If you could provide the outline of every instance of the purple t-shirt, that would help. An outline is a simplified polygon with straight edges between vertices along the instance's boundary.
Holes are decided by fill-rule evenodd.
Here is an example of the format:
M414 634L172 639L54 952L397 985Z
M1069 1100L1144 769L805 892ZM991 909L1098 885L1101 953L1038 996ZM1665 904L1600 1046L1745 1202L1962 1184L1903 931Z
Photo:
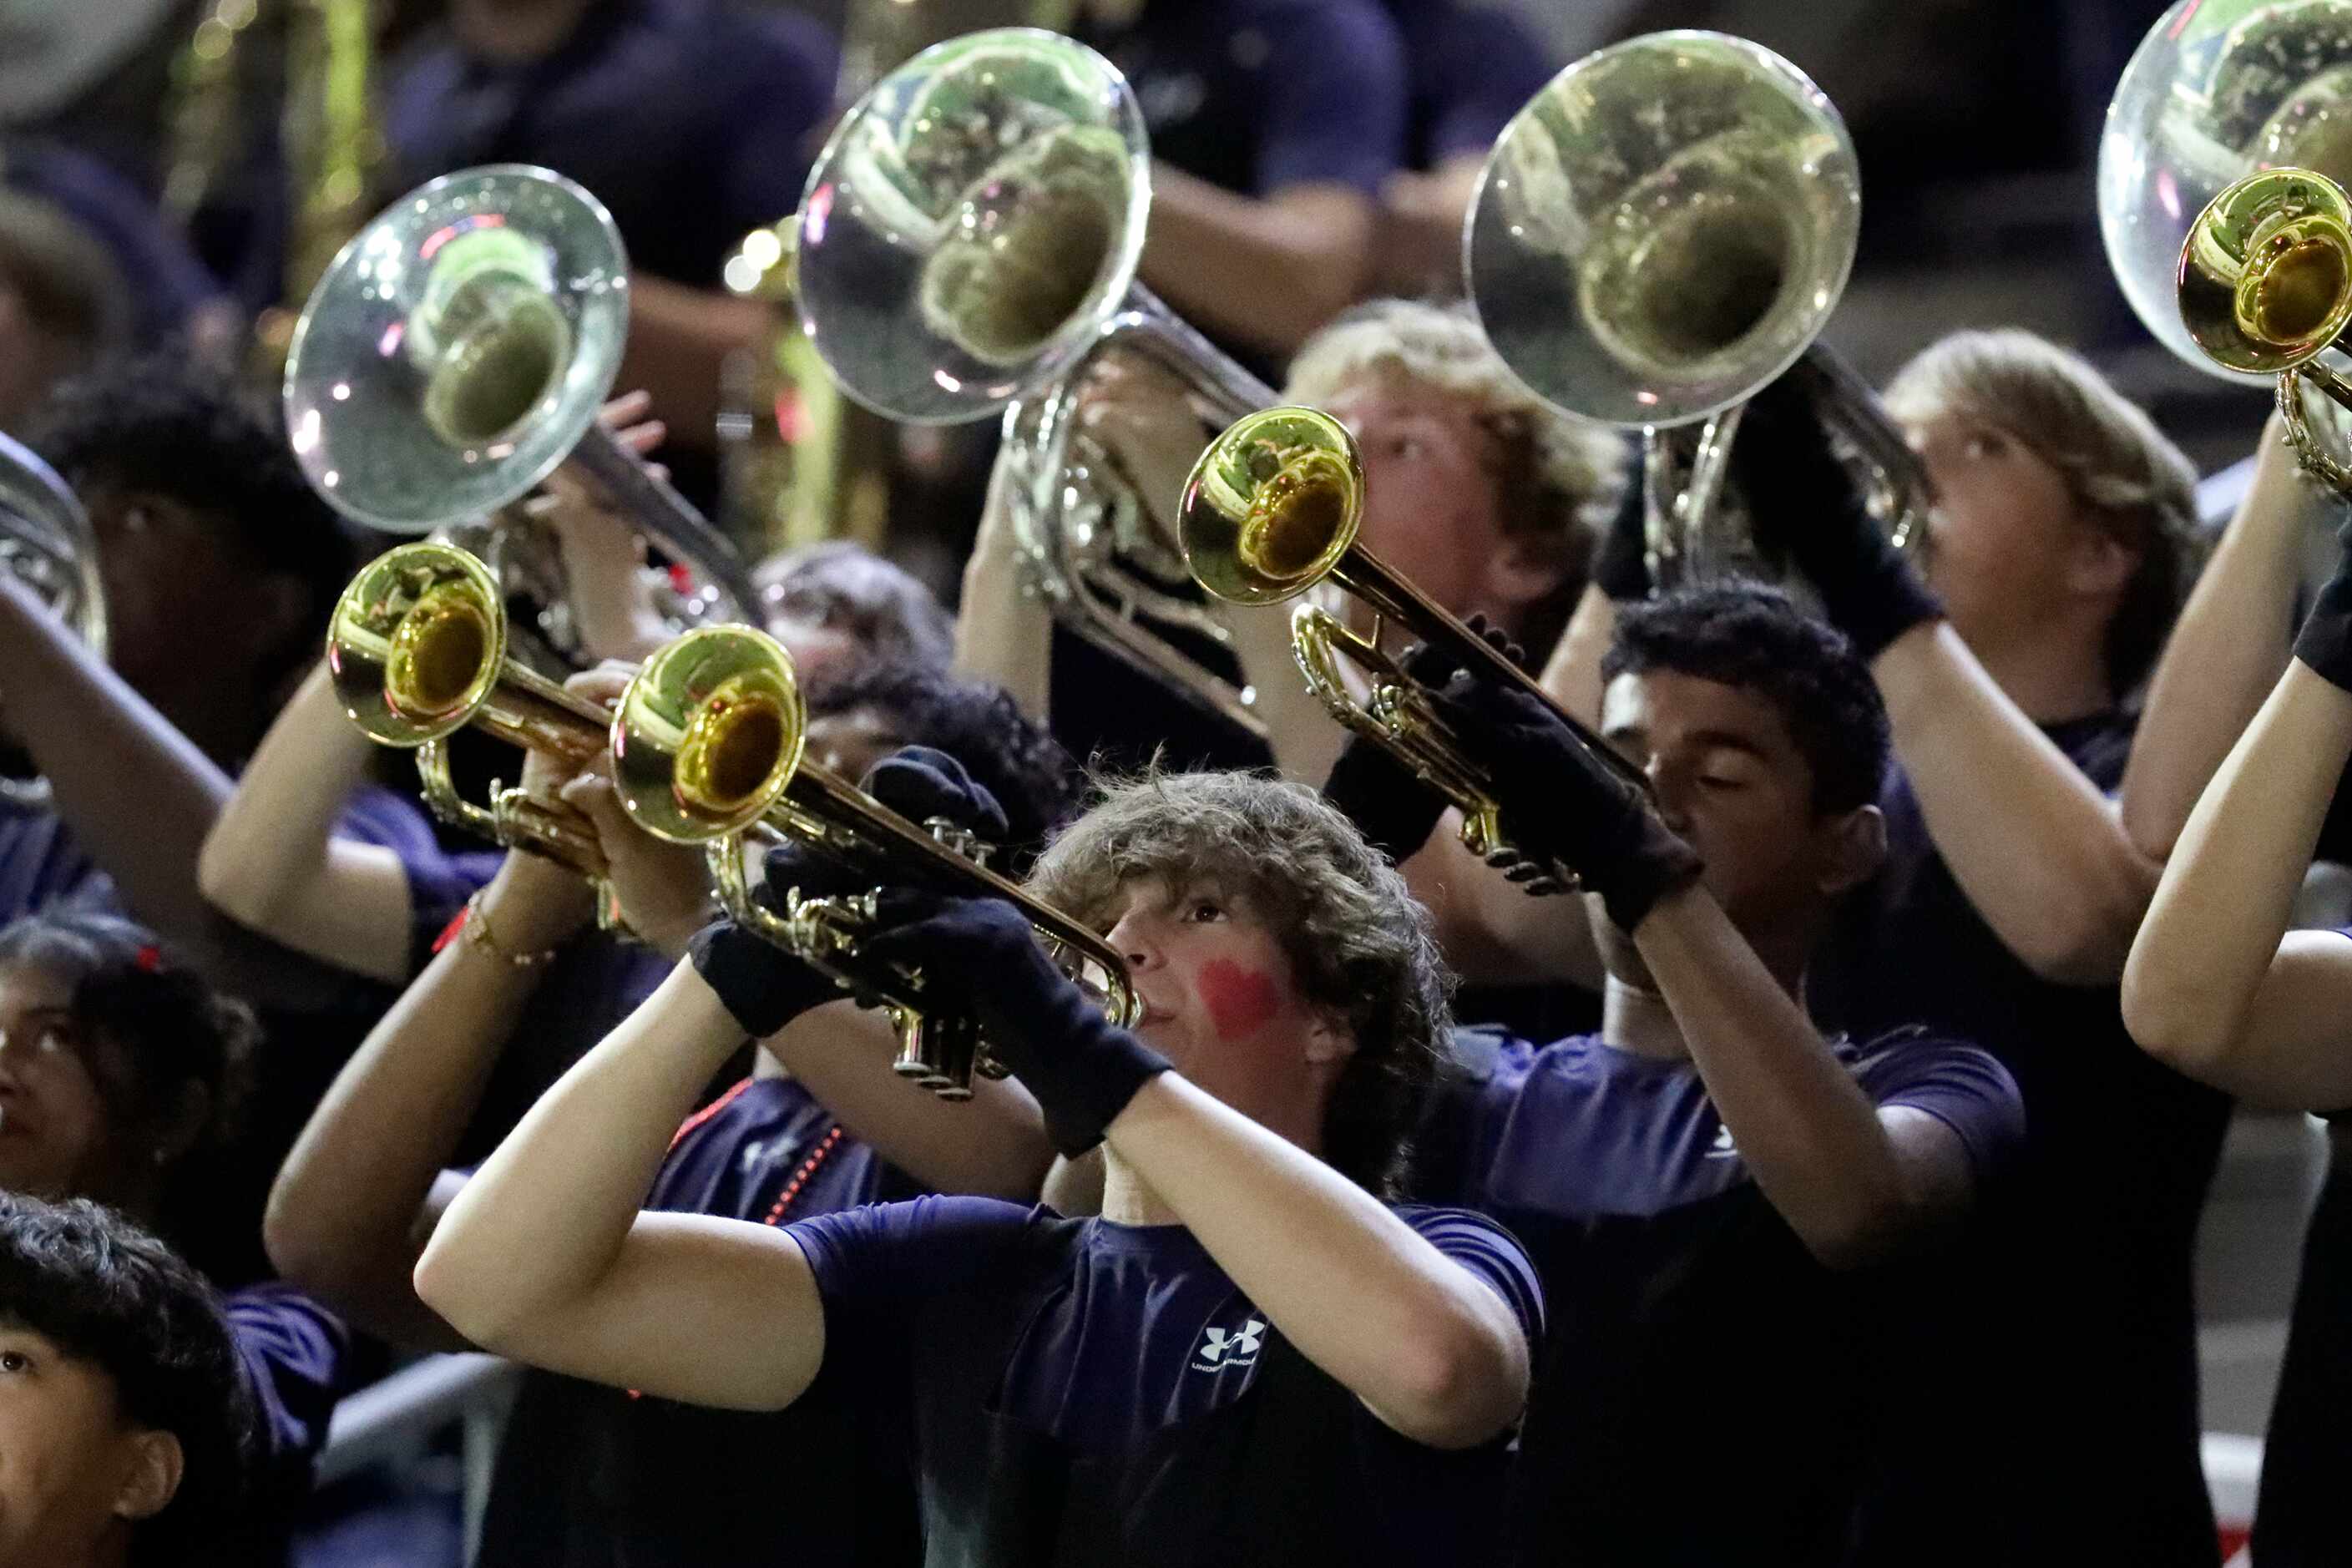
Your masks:
M1090 1468L1116 1473L1182 1427L1240 1403L1254 1386L1270 1324L1189 1232L1180 1226L1132 1227L1097 1218L1086 1222L1053 1272L1039 1275L1000 1381L997 1410L1012 1423L1055 1442ZM811 1261L827 1319L827 1363L820 1384L905 1399L903 1341L927 1303L971 1289L1032 1241L1033 1227L1067 1225L1047 1211L974 1197L933 1197L839 1213L794 1224L790 1232ZM1380 1510L1403 1560L1439 1561L1448 1544L1491 1524L1492 1494L1454 1482L1448 1458L1391 1433L1353 1402L1366 1506ZM1398 1215L1506 1300L1533 1343L1542 1333L1543 1298L1526 1252L1494 1222L1460 1209L1400 1206Z
M390 850L399 858L409 885L411 910L410 973L420 972L432 955L432 946L476 890L488 884L505 857L496 848L453 849L442 842L427 808L413 796L370 782L354 789L337 824L337 835Z
M1297 184L1349 184L1370 196L1402 158L1407 86L1403 52L1394 26L1375 0L1150 0L1133 25L1118 28L1082 19L1074 35L1106 54L1129 77L1145 117L1156 158L1230 191L1262 196Z
M834 1394L857 1394L854 1385L826 1384L781 1413L709 1410L534 1371L526 1380L499 1454L479 1563L551 1568L630 1568L636 1564L793 1564L796 1568L892 1568L917 1561L912 1500L901 1457L873 1442L853 1405ZM646 1202L650 1209L760 1221L810 1215L916 1196L921 1185L852 1135L793 1079L745 1079L683 1127ZM776 1487L789 1480L791 1528L779 1528ZM797 1194L777 1212L797 1177Z
M544 165L582 184L609 208L639 270L695 288L716 288L725 257L748 231L796 211L811 155L810 136L830 108L837 67L836 46L822 26L788 11L721 0L595 0L570 39L541 59L512 65L475 58L446 32L436 33L404 60L392 79L385 117L401 187L482 163L518 162Z
M1549 81L1556 68L1549 49L1505 0L1384 0L1402 35L1411 79L1405 155L1412 167L1430 169L1457 154L1484 152L1509 121Z
M222 1301L255 1413L257 1485L251 1500L249 1532L255 1561L283 1551L283 1539L310 1495L313 1462L325 1442L335 1401L350 1386L349 1334L341 1322L310 1298L288 1285L268 1282L227 1293Z

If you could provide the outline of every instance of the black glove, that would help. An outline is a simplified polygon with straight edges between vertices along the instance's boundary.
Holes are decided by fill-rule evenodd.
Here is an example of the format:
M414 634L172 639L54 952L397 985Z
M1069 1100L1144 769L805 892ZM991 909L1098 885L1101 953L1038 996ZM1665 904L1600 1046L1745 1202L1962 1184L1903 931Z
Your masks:
M1730 468L1747 500L1759 546L1793 563L1818 591L1828 620L1849 636L1859 654L1867 661L1916 625L1943 616L1944 608L1866 508L1851 469L1835 456L1808 391L1812 380L1801 363L1750 400L1733 445Z
M1003 900L892 889L879 896L876 930L860 942L862 956L920 971L925 989L970 1005L986 1033L988 1049L1037 1098L1052 1141L1064 1154L1074 1157L1099 1144L1105 1130L1147 1081L1171 1065L1128 1031L1109 1022L1097 1005L1048 957L1018 910Z
M1636 449L1626 468L1626 480L1619 503L1595 553L1591 581L1613 602L1622 603L1645 599L1651 591L1645 529L1644 466L1642 453Z
M1369 843L1399 865L1425 845L1449 803L1444 795L1420 778L1387 748L1352 731L1321 790L1326 798L1353 822ZM1405 675L1430 692L1441 689L1458 668L1458 660L1441 649L1422 643L1406 651L1400 661ZM1523 650L1475 614L1465 624L1516 665L1523 660Z
M2340 558L2335 574L2321 589L2294 644L2294 656L2315 672L2344 690L2352 691L2352 521L2338 530L2339 545L2347 552Z
M1631 933L1661 897L1696 879L1703 867L1696 852L1660 820L1644 792L1601 761L1545 704L1524 692L1496 686L1458 674L1433 700L1437 712L1475 754L1491 763L1504 795L1500 802L1504 836L1522 851L1565 865L1576 872L1586 889L1601 896L1612 921Z
M747 1032L758 1038L772 1035L806 1009L835 999L843 993L835 982L754 932L723 919L697 934L688 950L696 968ZM992 794L950 755L929 747L907 746L880 760L867 774L864 787L884 805L918 823L940 816L990 842L1001 841L1008 830L1005 816ZM796 890L807 898L859 894L873 887L875 877L796 842L785 842L768 850L754 900L773 913L783 914L788 892Z
M976 781L955 757L928 746L907 745L881 759L870 769L861 787L891 810L919 825L941 817L989 844L1001 844L1010 834L1006 815L992 792Z
M696 969L748 1035L757 1039L772 1036L802 1013L844 994L833 980L751 930L724 917L701 930L689 944L689 956ZM871 881L836 860L794 841L772 847L764 857L762 883L751 893L755 901L781 914L787 889L797 889L809 897L862 891Z

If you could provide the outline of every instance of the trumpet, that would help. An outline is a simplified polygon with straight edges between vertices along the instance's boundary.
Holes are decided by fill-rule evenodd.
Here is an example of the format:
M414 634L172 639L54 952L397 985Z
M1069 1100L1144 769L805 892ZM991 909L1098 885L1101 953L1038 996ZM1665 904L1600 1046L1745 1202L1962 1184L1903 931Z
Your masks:
M1793 366L1801 366L1817 409L1864 464L1868 504L1902 546L1910 543L1929 491L1915 458L1861 380L1814 344L1846 285L1859 237L1860 174L1851 138L1832 103L1787 59L1749 41L1709 31L1670 31L1628 39L1567 67L1505 128L1483 169L1465 231L1468 296L1491 344L1524 384L1569 416L1642 432L1645 537L1652 581L1715 574L1725 558L1753 552L1717 507L1743 404Z
M788 653L774 639L751 627L709 626L688 632L656 652L638 671L613 716L612 742L619 799L636 826L669 843L703 845L722 907L730 917L827 975L864 1004L885 1009L900 1039L895 1070L947 1100L970 1099L973 1076L1004 1076L968 1006L938 990L919 971L861 961L858 940L875 921L877 893L813 898L785 889L781 914L753 897L744 868L744 839L780 835L814 848L882 885L910 880L963 894L999 897L1015 905L1050 952L1122 1026L1133 1024L1140 1007L1117 953L1098 935L984 865L985 846L944 817L918 826L803 753L808 719Z
M921 974L859 962L856 940L874 920L876 894L817 899L786 889L781 915L753 898L744 867L744 842L781 835L809 845L883 885L904 880L1013 901L1055 954L1123 1026L1140 1012L1118 956L1098 936L982 863L985 846L945 819L918 826L803 754L808 717L788 653L765 633L735 626L698 627L663 647L639 668L612 711L530 670L509 656L498 584L483 563L453 547L427 542L400 546L367 567L344 593L331 626L327 658L340 702L365 735L384 745L416 748L426 800L443 818L507 847L543 854L600 882L606 864L592 823L578 812L495 784L488 806L463 800L450 778L444 742L468 724L509 743L581 763L609 755L621 805L636 826L667 842L702 846L722 906L730 916L889 1014L900 1041L896 1070L950 1100L969 1099L973 1074L1002 1076L969 1009L927 986Z
M1534 679L1358 541L1366 487L1361 458L1348 429L1326 413L1305 407L1278 407L1245 416L1220 435L1201 457L1185 487L1180 512L1185 556L1197 581L1213 596L1236 605L1261 605L1288 601L1328 581L1364 603L1377 617L1369 634L1358 634L1320 604L1300 604L1292 614L1292 650L1308 685L1338 722L1388 750L1461 810L1463 845L1492 866L1510 868L1530 895L1565 892L1575 881L1569 868L1538 864L1525 876L1528 857L1504 835L1494 773L1432 710L1427 694L1381 645L1385 623L1395 620L1463 666L1540 700L1597 760L1648 795L1648 778L1549 699ZM1359 698L1348 672L1352 664L1369 694Z
M1265 733L1247 690L1206 668L1158 628L1181 629L1222 647L1232 640L1221 621L1184 595L1184 570L1111 464L1076 428L1077 388L1096 357L1115 348L1142 353L1173 373L1223 420L1274 404L1275 393L1210 343L1136 280L1150 201L1149 145L1139 105L1118 70L1086 45L1044 30L1000 27L935 45L880 79L843 119L813 168L797 223L797 298L806 331L831 374L851 399L890 418L920 425L970 422L1002 415L1012 517L1027 589L1069 630L1255 734Z

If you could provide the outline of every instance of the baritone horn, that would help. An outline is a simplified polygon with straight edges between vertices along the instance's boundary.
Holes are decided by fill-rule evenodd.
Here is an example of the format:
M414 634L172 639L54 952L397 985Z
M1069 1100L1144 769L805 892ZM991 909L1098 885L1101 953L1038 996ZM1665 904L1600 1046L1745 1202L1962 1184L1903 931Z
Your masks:
M1671 31L1639 37L1598 51L1565 68L1517 115L1496 142L1481 174L1464 237L1468 295L1490 343L1528 389L1570 416L1643 433L1646 539L1652 580L1712 574L1748 542L1727 535L1717 508L1744 402L1801 363L1816 409L1864 461L1870 506L1903 545L1927 494L1915 460L1864 383L1814 344L1849 277L1859 235L1860 178L1852 140L1833 104L1790 62L1753 42L1710 31Z
M28 447L0 433L0 568L16 577L101 659L109 649L106 606L100 570L97 537L87 512L65 480ZM45 778L0 778L0 799L28 808L46 807L51 796Z
M282 389L289 441L308 479L324 500L362 525L396 533L427 533L494 512L522 497L568 458L581 463L649 537L707 584L715 600L697 612L730 619L754 614L758 597L734 543L613 437L596 417L618 369L628 330L629 259L609 213L583 187L543 168L503 163L462 171L435 179L395 201L343 247L313 289L294 331Z
M1377 616L1370 634L1359 634L1320 605L1303 603L1292 613L1292 651L1309 686L1338 722L1387 749L1462 810L1462 843L1537 895L1565 891L1574 881L1567 868L1534 864L1504 837L1494 774L1434 713L1423 689L1381 643L1386 623L1398 622L1423 643L1445 649L1457 665L1538 699L1609 769L1648 795L1648 779L1549 698L1528 674L1358 541L1366 485L1354 438L1338 420L1311 407L1280 407L1243 417L1213 441L1192 470L1181 507L1183 544L1192 574L1211 595L1236 605L1261 605L1288 601L1328 581L1365 604ZM1350 665L1369 694L1359 697Z
M1231 633L1189 594L1182 563L1105 456L1076 429L1080 382L1097 356L1115 348L1140 353L1177 375L1220 422L1276 402L1275 395L1136 281L1150 202L1149 144L1139 103L1115 66L1085 45L1045 30L1000 27L935 45L879 79L841 121L812 171L799 217L796 284L804 328L830 373L852 399L889 418L914 424L956 424L1002 416L1011 485L1006 498L1029 591L1069 630L1255 733L1265 732L1247 692L1161 634L1164 627L1228 647Z
M1118 955L1097 935L982 864L983 845L943 818L919 826L803 754L808 719L789 655L773 638L747 626L709 626L692 630L656 651L642 667L614 712L612 731L616 785L623 805L639 827L670 843L704 845L722 906L730 917L831 977L858 1000L886 1009L901 1041L896 1070L948 1100L968 1100L973 1075L1003 1077L971 1012L917 972L860 960L859 939L875 919L875 893L820 898L784 889L781 914L753 898L744 868L745 838L778 834L809 846L882 885L910 882L967 895L1000 897L1018 908L1045 946L1123 1026L1140 1012Z
M422 541L397 547L365 567L341 595L331 621L325 652L331 679L346 716L379 745L415 749L424 796L436 816L507 847L530 849L601 881L605 862L592 823L566 806L536 799L517 786L494 786L488 806L465 800L451 777L445 741L469 723L510 744L583 763L604 752L609 718L601 705L572 693L509 655L507 617L499 584L484 563L455 546Z

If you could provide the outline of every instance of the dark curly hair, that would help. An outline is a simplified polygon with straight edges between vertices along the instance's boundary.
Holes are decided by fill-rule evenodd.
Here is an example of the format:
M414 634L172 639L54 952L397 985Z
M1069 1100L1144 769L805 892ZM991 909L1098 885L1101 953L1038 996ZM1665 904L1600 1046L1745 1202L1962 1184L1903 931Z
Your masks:
M929 666L903 662L862 664L818 686L808 695L811 712L822 716L868 709L886 714L902 743L931 747L955 757L1004 809L1011 830L1004 849L1013 875L1020 875L1051 830L1067 816L1079 798L1079 777L1071 758L1045 730L1023 715L1010 695L995 686L966 680Z
M1453 982L1432 935L1430 919L1391 864L1337 808L1304 785L1241 772L1158 773L1101 784L1097 803L1050 845L1028 879L1032 891L1097 930L1108 927L1122 889L1137 881L1205 882L1245 904L1277 936L1303 997L1344 1017L1354 1033L1355 1050L1336 1083L1325 1112L1322 1157L1339 1172L1382 1196L1395 1196L1409 1162L1411 1135L1444 1058Z
M1603 679L1660 668L1757 692L1774 705L1812 771L1811 806L1822 816L1849 811L1877 800L1886 772L1890 744L1889 722L1882 698L1866 667L1843 634L1805 614L1783 591L1761 583L1735 579L1696 585L1621 606L1615 637L1601 666Z
M45 402L26 441L76 489L142 490L170 498L215 521L234 549L257 567L292 575L309 588L318 631L356 567L356 540L336 513L311 489L293 456L276 404L250 401L226 376L195 363L184 353L117 357L60 384ZM304 658L315 658L317 631L306 625L299 640Z
M780 552L761 561L752 573L764 617L796 617L846 634L873 659L946 669L953 655L953 621L930 590L900 566L848 540L830 540Z
M247 1092L260 1029L246 1004L216 993L194 969L177 959L148 930L124 919L99 913L54 911L20 918L0 929L0 966L27 965L58 976L72 984L72 1013L98 1047L87 1065L120 1132L158 1134L172 1131L191 1089L202 1091L208 1113L184 1152L215 1150L234 1138Z
M253 1490L256 1415L231 1330L207 1282L160 1241L111 1211L83 1198L54 1204L0 1191L0 1322L43 1336L66 1355L100 1369L111 1380L122 1412L139 1426L175 1436L184 1456L181 1483L165 1508L135 1528L131 1556L137 1564L179 1564L199 1560L227 1535Z

